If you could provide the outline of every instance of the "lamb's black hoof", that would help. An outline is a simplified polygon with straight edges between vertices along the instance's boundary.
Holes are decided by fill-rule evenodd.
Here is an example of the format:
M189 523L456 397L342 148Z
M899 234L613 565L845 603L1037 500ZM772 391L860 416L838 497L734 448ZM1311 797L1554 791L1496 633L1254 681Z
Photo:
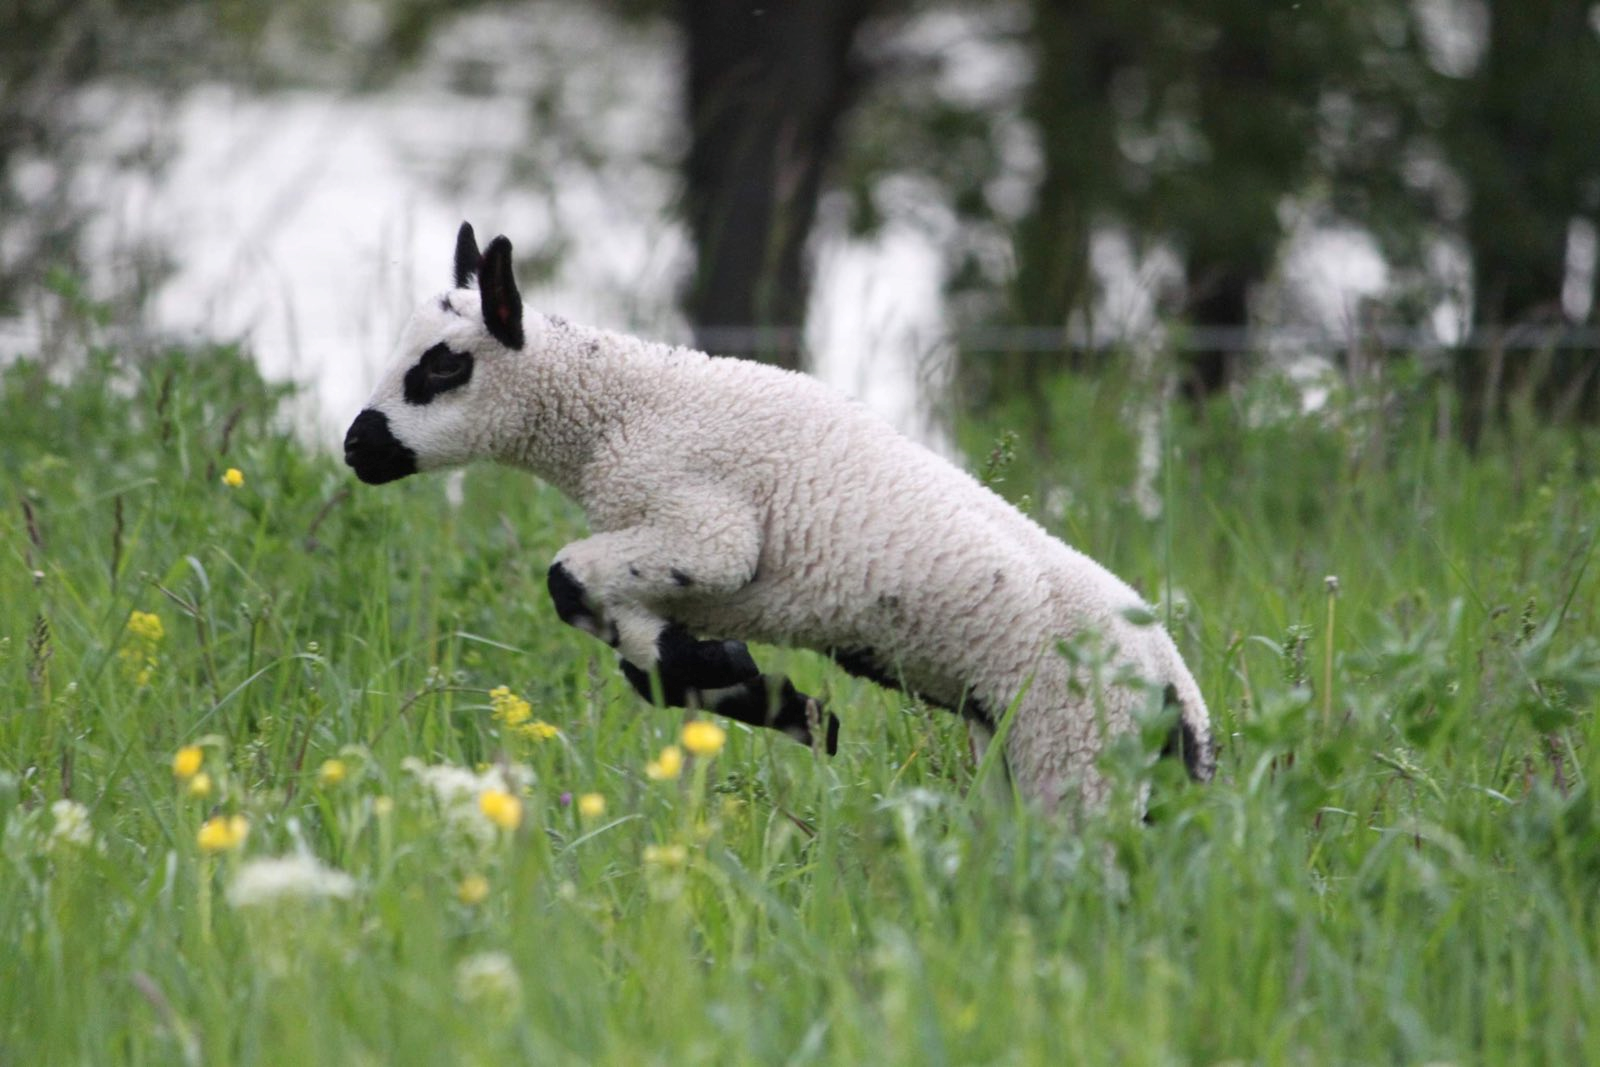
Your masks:
M840 724L838 718L826 710L819 700L797 690L788 679L773 678L772 683L778 685L781 696L771 725L809 748L818 748L818 732L821 732L821 749L829 756L836 754Z
M821 712L826 718L826 725L824 749L826 755L831 756L835 755L837 751L840 722L836 715L828 712Z

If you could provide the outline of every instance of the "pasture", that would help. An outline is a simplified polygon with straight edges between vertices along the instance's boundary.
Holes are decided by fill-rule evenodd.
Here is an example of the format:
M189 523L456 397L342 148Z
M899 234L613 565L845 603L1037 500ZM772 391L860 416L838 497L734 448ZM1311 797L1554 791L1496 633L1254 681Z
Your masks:
M1155 799L1148 824L1127 804L1071 827L1006 803L971 759L963 725L802 653L761 653L844 720L836 758L733 725L672 758L684 716L640 703L602 645L559 624L544 589L549 558L583 529L573 508L523 474L484 468L373 489L287 431L282 399L237 351L217 348L135 360L98 352L70 379L23 360L0 377L0 1063L1026 1064L1600 1062L1600 804L1595 793L1600 638L1594 553L1600 490L1594 438L1516 418L1473 451L1453 440L1446 397L1420 372L1335 391L1312 413L1272 382L1159 419L1162 462L1141 499L1139 421L1154 388L1131 373L1062 381L1028 402L1044 418L961 426L976 471L1159 604L1209 700L1222 746L1216 783L1192 788L1172 763L1150 764L1159 736L1114 745L1106 765L1127 796L1149 780Z

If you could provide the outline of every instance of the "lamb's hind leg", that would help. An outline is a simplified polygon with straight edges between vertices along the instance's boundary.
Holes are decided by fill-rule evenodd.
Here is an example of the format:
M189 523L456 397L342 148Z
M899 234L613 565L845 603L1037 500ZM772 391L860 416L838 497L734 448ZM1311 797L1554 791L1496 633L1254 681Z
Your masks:
M762 675L743 641L696 640L680 623L666 625L657 640L658 659L653 674L624 659L621 668L632 685L647 701L659 698L667 707L701 707L747 724L775 729L810 747L819 741L829 755L836 753L839 724L837 717L823 710L820 702L800 691L783 675Z
M836 749L838 721L782 676L763 676L741 641L696 640L682 625L672 623L654 607L682 596L715 597L731 594L747 581L754 567L754 550L725 535L721 542L695 537L678 537L658 527L638 527L596 535L568 546L558 556L548 575L549 590L561 620L600 638L620 651L625 675L645 699L653 699L657 677L663 702L669 706L702 707L742 722L776 729L809 746L815 739L813 723L822 728L820 740L830 754Z

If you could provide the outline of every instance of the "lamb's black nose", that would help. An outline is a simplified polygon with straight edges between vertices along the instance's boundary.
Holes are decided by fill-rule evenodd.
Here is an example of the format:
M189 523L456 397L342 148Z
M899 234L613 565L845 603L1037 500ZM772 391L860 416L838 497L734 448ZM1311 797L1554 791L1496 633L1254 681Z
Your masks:
M354 457L358 454L367 437L366 431L371 425L370 420L366 420L365 416L372 413L364 410L351 425L344 438L344 454L346 462L353 464Z
M344 460L363 481L376 485L414 474L417 469L415 453L396 438L390 428L387 416L377 410L368 408L360 412L347 431L344 442Z

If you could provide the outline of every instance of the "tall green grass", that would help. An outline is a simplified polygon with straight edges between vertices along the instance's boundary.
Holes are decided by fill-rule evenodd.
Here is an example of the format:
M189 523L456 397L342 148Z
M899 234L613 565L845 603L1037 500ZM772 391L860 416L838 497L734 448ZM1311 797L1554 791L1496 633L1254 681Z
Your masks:
M133 367L104 356L64 385L27 362L0 378L0 1063L827 1063L1598 1062L1600 826L1592 779L1600 653L1592 553L1600 500L1592 441L1520 424L1472 455L1438 432L1440 401L1421 380L1379 393L1341 393L1310 415L1270 388L1167 426L1158 518L1137 500L1137 413L1151 400L1138 380L1066 381L1039 400L1048 418L1020 443L1001 483L1054 528L1159 599L1210 700L1223 746L1219 781L1191 789L1132 740L1107 753L1107 770L1130 788L1154 779L1152 822L1120 810L1069 827L969 790L974 770L962 726L797 653L760 653L841 712L844 744L832 761L733 726L725 749L659 781L645 769L678 735L682 714L642 706L616 674L609 651L558 624L543 592L547 560L583 527L572 507L521 474L474 468L455 507L437 475L373 490L291 437L269 389L235 351L180 352ZM451 765L521 797L520 825L498 828L469 794L459 806L440 799L418 765ZM294 891L240 898L247 866L282 855L322 873ZM496 719L488 691L505 684L559 733L541 740ZM201 825L239 815L249 827L240 847L202 851ZM208 795L174 773L175 753L199 745ZM967 428L978 451L1018 419ZM600 794L604 813L581 815L571 796Z

